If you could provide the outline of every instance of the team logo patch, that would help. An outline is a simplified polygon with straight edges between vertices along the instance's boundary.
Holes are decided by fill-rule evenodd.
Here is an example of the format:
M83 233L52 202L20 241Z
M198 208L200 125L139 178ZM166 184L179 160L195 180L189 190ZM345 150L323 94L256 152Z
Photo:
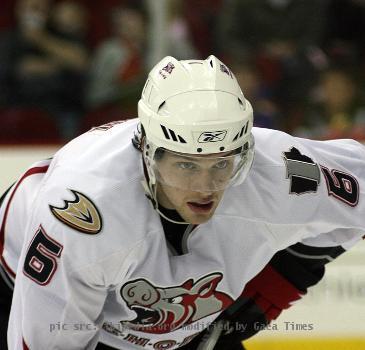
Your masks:
M219 131L211 131L202 133L199 137L198 142L201 143L216 142L224 140L225 136L226 137L227 132L226 130L223 130Z
M65 204L62 208L49 205L51 211L54 216L59 220L68 226L80 232L88 234L96 234L100 232L102 228L102 219L100 213L95 205L88 197L81 193L74 190L69 190L75 195L75 199L71 201L67 200L64 200Z
M294 193L298 195L313 192L317 192L320 181L320 172L318 164L316 163L309 157L300 153L298 149L292 146L288 152L283 152L284 162L285 160L287 171L286 178L291 180L290 187L290 193Z
M112 128L117 125L122 124L120 123L124 123L128 120L119 120L117 121L113 121L106 124L105 124L91 128L89 132L97 130L104 131L106 131Z
M167 287L163 287L154 285L145 279L139 279L128 282L122 286L120 293L128 308L136 313L136 317L128 321L121 321L122 324L132 329L149 333L162 334L183 327L196 321L223 310L233 303L233 299L225 293L217 290L218 285L224 276L219 272L215 272L210 274L203 276L197 280L189 279L180 285Z
M220 68L221 72L222 72L228 75L233 79L233 77L231 72L225 65L221 64L220 63Z
M173 63L171 62L170 62L160 70L159 73L163 78L164 79L168 78L167 77L167 74L170 75L175 67Z

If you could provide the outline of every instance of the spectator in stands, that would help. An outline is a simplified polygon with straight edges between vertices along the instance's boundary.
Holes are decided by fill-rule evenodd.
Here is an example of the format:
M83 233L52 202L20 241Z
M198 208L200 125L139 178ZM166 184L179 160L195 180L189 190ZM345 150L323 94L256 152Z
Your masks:
M1 34L0 41L0 102L3 107L5 105L18 104L20 99L18 91L19 79L18 75L28 67L31 66L35 69L35 61L42 64L37 65L38 70L43 69L43 72L52 69L50 63L44 58L39 50L29 43L27 35L32 35L33 32L41 30L45 27L48 19L50 3L50 0L19 0L16 6L16 11L17 27L13 30Z
M277 101L287 114L298 107L303 101L317 75L318 69L322 69L326 64L326 60L319 47L320 41L323 35L323 16L326 10L327 1L309 0L305 1L285 0L264 0L260 1L254 0L232 0L226 2L221 18L220 43L223 51L231 57L245 57L255 56L257 65L263 78L271 87Z
M111 17L112 37L107 39L97 48L93 58L86 95L86 103L89 108L94 108L113 104L122 106L122 109L127 110L132 106L134 108L144 82L146 50L145 19L144 15L140 10L130 7L125 7L121 6L111 10Z
M362 0L330 0L329 2L327 14L323 21L325 24L325 34L323 40L323 46L333 62L335 60L339 64L363 64L363 60L365 55L365 33L364 29L365 17L365 2Z
M173 0L168 3L169 8L168 19L168 41L167 50L168 54L180 60L189 59L193 57L199 58L197 50L192 42L191 37L190 29L186 20L182 13L183 13L183 4L181 0Z
M315 102L305 113L306 118L302 126L295 131L295 134L300 136L321 139L348 138L355 138L361 140L365 140L365 102L361 94L361 90L356 80L356 75L346 69L332 68L322 73L315 95Z
M232 68L245 96L251 103L255 111L255 116L254 125L256 126L274 129L279 127L280 122L280 109L273 99L271 90L265 83L261 77L259 72L253 63L246 61L247 60L241 61L232 62Z
M213 52L218 52L218 48L224 43L220 42L221 45L217 45L216 34L220 18L222 14L226 9L224 9L223 4L229 5L230 0L181 0L182 7L181 10L191 33L192 33L191 37L192 43L197 50L200 57L205 58Z
M68 1L56 3L50 12L50 0L19 0L16 6L17 27L0 38L0 79L1 103L5 106L35 106L43 108L52 114L57 120L61 133L66 139L75 135L75 124L82 110L82 86L85 72L88 66L88 55L84 39L86 28L86 13L83 7L76 2Z

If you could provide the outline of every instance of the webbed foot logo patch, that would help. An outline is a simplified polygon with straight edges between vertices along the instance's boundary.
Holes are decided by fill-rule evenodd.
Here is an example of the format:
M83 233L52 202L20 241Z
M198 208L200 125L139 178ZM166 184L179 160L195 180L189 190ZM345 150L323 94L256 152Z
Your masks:
M81 193L74 190L69 190L75 195L75 199L71 201L69 200L64 200L65 206L61 208L50 205L49 206L52 213L56 218L68 226L80 232L88 234L96 234L100 232L102 228L102 221L100 213L95 205L88 197Z

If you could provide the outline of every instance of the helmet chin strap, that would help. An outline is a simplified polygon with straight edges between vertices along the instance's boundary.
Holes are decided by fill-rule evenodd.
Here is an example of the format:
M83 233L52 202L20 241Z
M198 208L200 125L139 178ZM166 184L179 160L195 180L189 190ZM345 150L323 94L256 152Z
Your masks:
M147 198L150 200L154 208L159 214L161 216L167 220L173 223L178 224L191 224L185 221L177 221L170 218L164 214L159 210L159 204L157 198L157 185L154 186L150 185L145 179L141 181L143 187L146 193Z
M157 198L157 188L156 184L152 186L151 182L146 166L143 156L142 159L144 175L144 179L141 182L146 194L146 197L150 200L152 204L154 209L158 212L160 216L173 223L178 224L191 224L185 221L180 221L172 220L174 219L168 217L159 210L159 204Z

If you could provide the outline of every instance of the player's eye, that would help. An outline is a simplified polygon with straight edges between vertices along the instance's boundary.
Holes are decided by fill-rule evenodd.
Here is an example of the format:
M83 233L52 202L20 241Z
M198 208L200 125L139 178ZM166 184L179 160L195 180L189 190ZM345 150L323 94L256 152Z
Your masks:
M196 164L191 162L180 162L176 163L176 164L179 169L188 170L196 170L198 168Z
M227 168L228 164L228 160L222 160L218 162L214 165L214 168L219 169L223 169Z

